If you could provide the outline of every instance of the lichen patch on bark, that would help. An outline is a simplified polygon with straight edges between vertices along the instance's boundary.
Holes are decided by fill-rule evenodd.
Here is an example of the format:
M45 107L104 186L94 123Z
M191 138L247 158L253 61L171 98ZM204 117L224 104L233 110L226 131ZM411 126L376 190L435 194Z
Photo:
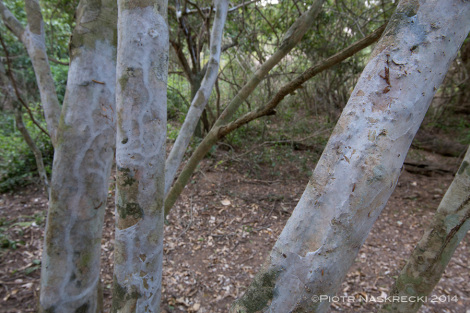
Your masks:
M246 292L244 297L240 300L236 301L231 311L233 313L254 313L259 311L266 307L273 298L275 291L275 284L281 270L279 269L274 269L265 269L256 276L248 290Z

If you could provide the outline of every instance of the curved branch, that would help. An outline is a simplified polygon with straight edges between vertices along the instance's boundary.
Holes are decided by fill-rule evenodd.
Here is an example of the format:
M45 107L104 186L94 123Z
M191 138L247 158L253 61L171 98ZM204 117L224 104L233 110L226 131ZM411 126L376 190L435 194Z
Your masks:
M321 72L339 63L375 42L379 39L385 29L386 24L384 24L369 35L344 49L343 50L311 67L292 81L289 83L281 87L277 94L263 107L255 111L246 114L235 121L228 124L220 128L219 135L219 139L225 136L229 133L253 120L263 116L271 114L275 108L287 95L300 88L304 82L305 82Z
M0 0L0 14L6 27L13 33L16 37L21 38L25 30L23 26L22 25L11 12L3 3L4 2Z
M51 62L62 65L68 66L71 64L68 62L63 62L58 60L54 58L49 56L50 57L48 57Z

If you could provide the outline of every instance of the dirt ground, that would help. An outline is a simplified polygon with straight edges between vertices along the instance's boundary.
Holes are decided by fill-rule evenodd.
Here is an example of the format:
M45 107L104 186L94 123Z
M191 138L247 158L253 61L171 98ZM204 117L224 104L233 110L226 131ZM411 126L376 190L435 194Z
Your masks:
M162 308L164 312L227 312L231 302L241 295L265 259L300 197L308 180L308 171L302 163L279 159L275 162L252 162L260 152L255 150L238 156L232 152L220 150L204 161L172 211L165 232ZM332 302L331 312L374 312L381 306L371 300L387 294L395 278L431 219L458 166L458 158L447 158L420 151L409 154L414 162L429 162L444 171L424 173L430 176L403 171L397 187L363 247L360 251L342 286L339 296L369 296L371 301L364 303ZM0 312L34 312L38 300L41 253L47 198L37 187L31 186L13 193L0 195L0 231L2 246L0 253ZM440 282L420 312L443 312L470 313L470 239L468 234L459 246ZM106 313L110 307L112 273L114 222L114 191L110 189L102 246L102 273ZM309 160L308 151L297 151L290 153L298 160Z

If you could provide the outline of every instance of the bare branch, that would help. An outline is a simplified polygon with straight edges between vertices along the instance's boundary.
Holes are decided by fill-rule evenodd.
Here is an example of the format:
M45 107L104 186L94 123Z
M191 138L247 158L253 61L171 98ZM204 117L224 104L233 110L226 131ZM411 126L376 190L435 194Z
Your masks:
M19 130L25 141L34 154L38 173L48 195L49 194L50 188L49 180L47 174L45 170L42 153L32 138L29 132L25 126L23 120L21 109L21 105L18 105L16 101L12 101L14 108L15 121L17 129ZM3 48L5 52L6 58L8 65L8 74L5 74L5 70L2 63L0 66L0 75L7 85L7 96L15 97L11 94L13 89L17 99L24 106L28 109L31 117L31 112L23 100L20 96L14 79L11 70L11 65L9 57L8 51L0 33L0 41ZM45 132L37 123L32 117L33 123L34 123L44 132ZM8 75L10 77L4 77ZM10 81L8 84L8 80Z
M205 14L203 13L201 9L197 4L192 2L193 1L187 0L185 1L191 5L196 8L197 13L201 16L204 21L206 18ZM211 11L209 10L208 10L209 12Z
M0 14L6 27L17 37L18 37L20 40L25 30L21 23L20 23L7 7L4 5L2 0L0 0Z
M54 58L49 56L50 57L48 57L50 61L57 64L69 66L69 62L63 62L58 60Z
M200 15L205 13L203 12L208 12L215 11L215 8L211 7L201 8L198 7L197 9L191 10L180 11L181 15L200 14ZM236 11L239 9L249 5L253 3L259 2L261 0L252 0L243 3L239 5L233 7L228 10L228 14ZM178 8L173 6L168 5L168 9L178 14ZM187 1L191 5L195 6L197 5L189 1Z
M191 85L192 81L192 72L188 62L185 56L179 43L175 42L177 41L170 40L170 43L176 55L180 65L182 67L186 77L190 83Z
M44 24L38 0L25 0L25 10L27 15L28 23L27 27L23 28L19 21L13 15L4 5L2 1L0 0L0 13L6 25L12 32L25 46L32 62L35 73L37 83L39 88L41 100L43 106L48 129L53 145L55 146L60 115L61 108L56 93L55 86L50 69L45 43Z
M0 42L5 53L6 61L7 61L8 69L7 74L13 87L16 96L18 100L27 111L33 123L46 135L50 138L50 136L48 132L36 121L31 110L24 100L22 98L13 75L12 70L12 66L10 60L8 51L5 43L0 33Z
M253 3L260 1L261 0L254 0L246 2L245 2L239 5L229 9L229 13L233 12L241 8Z
M234 38L236 39L230 43L228 44L223 45L221 49L222 52L224 52L233 47L237 46L239 44L238 40L236 40L238 38Z

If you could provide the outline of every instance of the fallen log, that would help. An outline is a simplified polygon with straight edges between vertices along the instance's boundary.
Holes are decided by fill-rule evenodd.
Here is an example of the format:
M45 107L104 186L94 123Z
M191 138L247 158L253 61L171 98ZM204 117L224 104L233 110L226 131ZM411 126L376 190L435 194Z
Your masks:
M458 157L462 156L465 153L467 146L438 136L425 131L419 130L412 143L412 147L415 148L435 153L445 156Z

